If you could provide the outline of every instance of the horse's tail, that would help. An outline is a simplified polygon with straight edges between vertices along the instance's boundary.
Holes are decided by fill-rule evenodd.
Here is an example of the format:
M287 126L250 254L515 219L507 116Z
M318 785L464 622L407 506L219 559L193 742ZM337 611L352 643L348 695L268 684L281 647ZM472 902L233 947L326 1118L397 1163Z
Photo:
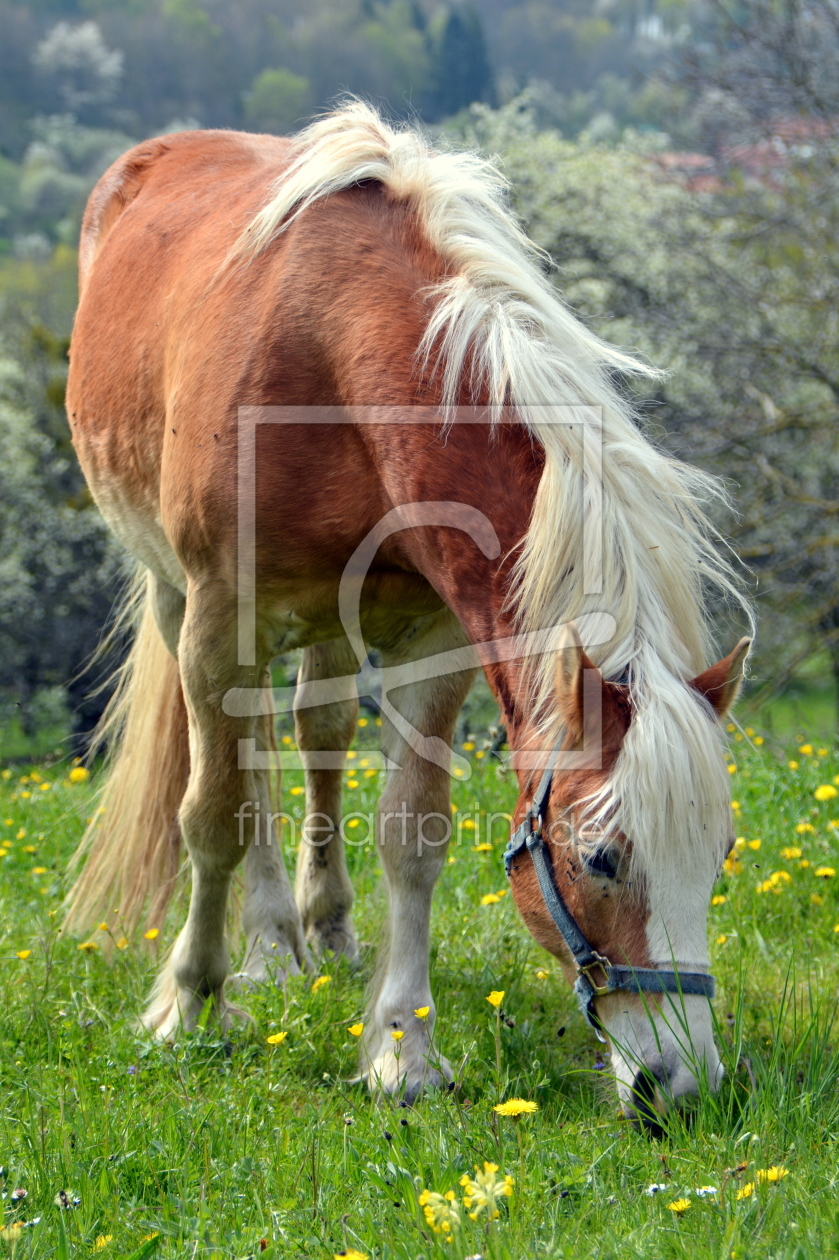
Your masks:
M87 858L66 901L65 930L86 932L104 918L114 934L128 935L145 915L145 928L160 927L179 872L180 835L176 816L187 784L189 765L187 720L178 667L159 634L147 593L145 572L137 578L119 620L124 625L133 621L136 629L132 650L118 672L117 686L95 734L91 753L107 746L106 779L100 802L73 858L71 869Z

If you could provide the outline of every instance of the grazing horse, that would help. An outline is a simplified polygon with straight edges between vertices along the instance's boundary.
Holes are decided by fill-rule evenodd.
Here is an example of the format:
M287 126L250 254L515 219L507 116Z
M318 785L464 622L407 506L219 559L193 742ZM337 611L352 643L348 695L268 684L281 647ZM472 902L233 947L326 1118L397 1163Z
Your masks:
M719 492L713 481L660 452L640 433L612 381L616 374L650 371L588 332L564 306L508 207L503 177L478 155L435 148L414 128L394 129L368 106L354 101L319 119L293 140L214 130L163 136L129 150L102 177L87 205L80 246L81 294L72 343L67 409L77 454L102 515L140 565L135 643L109 716L112 756L103 809L79 850L87 859L70 898L68 925L85 926L116 905L127 922L160 922L184 841L192 875L189 914L159 977L142 1022L163 1039L194 1026L208 1000L224 1027L237 1013L230 990L310 966L310 950L357 953L340 827L342 764L356 727L359 650L376 649L394 689L383 703L382 743L387 772L375 833L389 898L389 950L365 1025L361 1069L372 1087L408 1097L452 1079L449 1064L429 1051L435 1011L428 970L430 903L450 832L450 749L457 715L480 663L503 713L520 788L509 867L513 896L533 937L557 958L610 1048L624 1110L642 1118L722 1072L711 1029L706 922L711 887L733 837L721 721L738 692L749 640L708 669L707 594L737 595L700 504ZM272 656L303 649L294 715L305 775L307 824L292 891L271 823L271 751L275 748L269 673ZM242 860L243 970L229 979L226 921L231 878Z

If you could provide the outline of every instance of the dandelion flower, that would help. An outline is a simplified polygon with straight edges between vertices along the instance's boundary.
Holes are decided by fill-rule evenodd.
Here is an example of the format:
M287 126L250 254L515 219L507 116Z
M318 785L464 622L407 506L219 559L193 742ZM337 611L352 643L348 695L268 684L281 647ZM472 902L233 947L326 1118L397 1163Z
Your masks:
M96 1238L94 1245L94 1250L102 1250L110 1244L113 1238L109 1233L108 1235L101 1235Z
M829 866L823 866L816 869L814 873L815 877L820 878L833 878L836 874L835 869Z
M750 1182L742 1186L737 1192L735 1197L738 1201L752 1197L754 1190L754 1183Z
M796 760L788 760L788 766L790 770L797 770L799 767L799 762Z
M87 941L79 944L77 948L79 951L88 952L96 951L99 947L95 941Z
M775 1183L779 1182L788 1176L788 1170L782 1166L772 1166L767 1169L761 1169L756 1171L755 1178L758 1183Z
M765 741L763 736L758 735L755 736L753 741L755 746L759 747L762 746Z
M334 1260L370 1260L366 1253L362 1253L356 1249L350 1248L350 1249L334 1254Z
M33 868L32 873L35 875L41 875L47 873L48 868L41 866Z
M481 897L480 905L485 906L493 905L499 903L501 899L495 893L489 893Z
M324 975L317 977L311 986L311 990L314 994L323 987L331 983L331 975Z
M690 1200L686 1198L679 1198L668 1204L667 1205L667 1209L675 1214L675 1215L680 1216L690 1208Z
M463 1203L471 1220L476 1221L482 1213L486 1212L488 1221L498 1219L500 1215L498 1204L501 1197L512 1197L514 1180L509 1174L501 1178L497 1177L498 1165L485 1160L482 1171L476 1165L474 1178L464 1173L459 1183L465 1191Z
M391 1036L394 1041L400 1041L404 1036L404 1030L398 1029L391 1029Z
M799 746L798 750L800 754L808 756L813 754L813 745L809 743L806 743Z
M824 898L820 895L815 893L811 895L810 900L813 905L818 907L824 904Z
M26 832L25 828L20 828L16 834L16 840L23 840L26 836Z
M347 787L353 789L359 787L359 781L353 778L347 779Z
M754 851L757 851L761 848L762 842L760 839L755 839L748 842L748 847Z
M32 952L31 949L23 949L25 950L18 951L16 955L18 959L25 961L30 957Z
M511 1117L518 1117L522 1115L535 1113L538 1109L538 1103L529 1100L519 1099L510 1099L493 1107L493 1111L501 1115Z
M719 906L725 904L728 898L725 895L720 894L714 895L711 900L711 906Z
M727 934L720 934L716 939L716 944L721 945L725 943L727 939Z
M88 769L79 765L70 770L68 777L70 782L74 784L87 781L90 777L90 773Z
M288 1035L286 1030L270 1035L266 1038L267 1044L272 1045L279 1045L283 1043Z
M493 991L487 996L486 1000L495 1008L499 1008L504 997L506 991Z
M144 933L144 939L151 941L156 940L159 935L159 929L155 928L152 928Z
M444 1194L423 1190L419 1197L418 1202L422 1209L427 1224L434 1232L449 1237L460 1224L460 1210L456 1200L455 1192L451 1190Z
M292 796L297 796L302 794L304 790L302 786L295 786L289 789Z
M108 926L107 922L102 921L98 926L100 931L104 932L108 932Z
M478 853L485 853L492 852L493 848L493 844L486 842L482 842L472 847L472 851Z
M550 972L543 968L538 968L535 973L537 980L543 980L549 978Z
M430 1011L430 1006L424 1006L413 1010L416 1017L422 1020L426 1020Z
M786 860L794 860L802 857L802 849L797 846L787 846L781 849L781 856Z
M125 936L121 936L116 942L116 947L121 950L126 950L129 945L129 941Z
M360 1021L348 1027L347 1031L354 1037L361 1037L364 1027L364 1023Z
M836 798L839 794L839 789L831 784L822 784L817 787L814 792L815 799L820 802L825 802Z

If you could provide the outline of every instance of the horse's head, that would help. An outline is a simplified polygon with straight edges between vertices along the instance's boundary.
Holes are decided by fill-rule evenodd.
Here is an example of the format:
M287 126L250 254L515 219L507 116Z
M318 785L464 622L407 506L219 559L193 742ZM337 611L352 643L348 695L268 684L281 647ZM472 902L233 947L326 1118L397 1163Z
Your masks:
M537 774L520 771L522 787L515 821L523 824L511 870L512 892L533 937L558 958L572 984L579 980L585 945L617 970L596 964L584 973L597 992L588 1010L607 1037L624 1114L653 1128L670 1101L696 1093L701 1075L715 1089L723 1072L713 1037L708 995L707 910L715 878L732 841L729 783L723 752L722 722L739 690L750 641L743 639L732 653L685 686L665 674L644 680L643 686L606 681L588 658L572 625L557 656L556 696L564 734L551 781L542 780L541 826L544 848L529 855L522 838L540 827L537 819L526 815L539 791ZM561 907L551 916L545 897L545 880L552 879L560 900L580 932L574 961L574 927L560 932ZM582 980L583 1005L592 992ZM673 992L654 991L665 980Z

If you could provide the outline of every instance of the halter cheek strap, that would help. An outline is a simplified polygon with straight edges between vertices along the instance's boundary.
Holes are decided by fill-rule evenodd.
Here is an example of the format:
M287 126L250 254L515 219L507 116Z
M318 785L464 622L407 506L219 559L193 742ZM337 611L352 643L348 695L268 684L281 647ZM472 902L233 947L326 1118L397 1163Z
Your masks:
M714 998L715 979L708 973L615 965L592 948L562 897L555 880L549 852L542 835L542 820L550 796L554 771L558 754L557 749L543 775L536 793L523 821L513 833L504 854L505 869L509 878L514 860L526 849L530 853L546 908L573 958L578 973L574 988L582 1012L600 1039L604 1040L594 1004L596 998L617 991L696 995ZM605 977L605 984L597 985L589 973L598 968Z

